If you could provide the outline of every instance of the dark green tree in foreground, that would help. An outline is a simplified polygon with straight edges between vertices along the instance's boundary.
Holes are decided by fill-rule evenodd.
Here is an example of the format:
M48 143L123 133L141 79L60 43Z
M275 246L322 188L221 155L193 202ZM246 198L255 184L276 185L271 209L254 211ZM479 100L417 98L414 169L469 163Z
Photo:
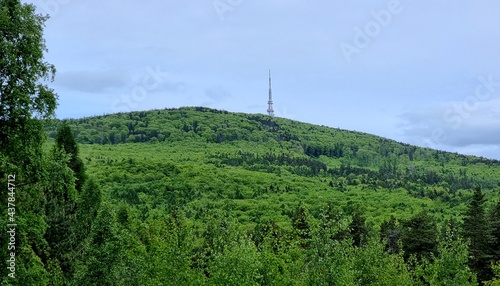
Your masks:
M366 219L361 213L358 209L352 214L352 220L349 226L349 228L350 234L353 240L353 245L358 247L362 245L367 240L368 234L368 229L365 224Z
M92 220L96 217L100 202L100 191L93 182L82 187L85 180L85 174L82 161L78 156L78 146L68 125L63 123L56 135L56 141L50 158L46 167L48 175L51 179L48 183L45 192L45 212L48 225L45 238L50 248L50 256L46 260L59 267L66 278L71 279L73 272L72 264L83 241L89 235ZM57 273L50 273L52 277Z
M3 164L30 171L31 182L40 177L36 175L40 166L41 150L43 135L42 123L38 119L47 119L53 115L56 107L57 95L45 85L40 83L40 80L52 80L55 73L55 67L42 60L46 49L43 37L43 25L48 18L35 14L35 6L24 4L17 0L0 0L0 135L0 150L2 154Z
M490 263L493 257L491 247L493 240L490 230L488 220L486 219L484 205L485 199L480 186L477 186L473 194L472 199L466 212L464 217L463 232L464 237L470 240L469 253L470 258L469 263L470 267L477 273L480 281L488 280L491 278Z
M413 216L412 218L406 221L402 222L402 241L405 258L409 258L410 255L414 255L418 258L430 258L431 256L436 254L437 248L437 228L433 217L425 211L423 211Z
M79 149L74 137L73 133L71 129L67 123L63 123L57 133L55 138L56 148L62 150L69 155L69 160L67 163L69 167L75 174L75 187L77 191L81 191L83 186L85 182L85 171L84 167L83 162L79 157Z
M18 0L0 0L0 186L7 186L7 175L15 175L16 193L15 191L17 228L16 237L16 279L8 278L5 264L7 251L0 251L2 266L0 272L2 283L16 283L20 285L43 285L48 281L47 272L42 262L41 258L48 249L44 236L47 225L44 219L44 204L43 195L44 183L49 179L44 169L45 161L42 150L44 139L42 119L49 119L55 112L57 95L40 81L53 79L55 68L43 60L46 49L43 37L43 27L47 17L36 14L34 5L23 4ZM6 246L6 236L0 235L0 245ZM2 214L0 221L3 229L6 225L6 217ZM7 206L7 196L2 196L2 205ZM2 234L6 233L2 228Z
M493 260L500 263L500 201L498 201L495 206L491 209L489 214L490 226L491 240L492 238L491 246L493 258Z
M308 247L311 239L311 231L310 224L307 211L306 210L302 203L299 203L292 218L292 226L295 233L299 239L300 243L299 243L301 247L306 248Z
M385 221L381 224L380 231L380 237L381 241L385 241L386 245L385 246L385 250L390 254L399 253L400 249L399 242L401 232L397 221L395 217L392 215L389 221Z

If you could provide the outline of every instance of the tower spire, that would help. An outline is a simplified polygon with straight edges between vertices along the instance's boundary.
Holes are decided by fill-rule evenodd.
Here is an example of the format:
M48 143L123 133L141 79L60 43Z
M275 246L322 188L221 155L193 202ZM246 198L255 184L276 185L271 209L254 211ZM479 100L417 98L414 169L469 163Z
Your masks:
M272 96L271 79L271 73L269 69L269 92L268 107L267 111L269 116L274 116L273 103Z

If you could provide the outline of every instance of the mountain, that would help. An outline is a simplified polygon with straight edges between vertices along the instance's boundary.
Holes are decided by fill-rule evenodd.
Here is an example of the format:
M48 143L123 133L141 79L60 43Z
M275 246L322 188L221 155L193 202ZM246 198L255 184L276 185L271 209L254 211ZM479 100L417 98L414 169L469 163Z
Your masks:
M88 170L102 187L105 195L112 201L122 201L137 206L147 204L149 208L183 208L191 219L198 217L206 210L214 207L233 210L244 227L248 227L271 218L285 226L289 224L289 218L299 201L305 204L316 214L330 201L346 211L359 208L366 212L369 224L377 226L391 215L401 218L406 218L423 209L427 209L436 215L438 222L462 212L474 186L481 185L488 198L500 184L500 161L417 147L369 134L316 125L258 114L235 113L202 107L181 108L122 113L66 120L80 145L82 158ZM54 119L45 129L53 139L62 121ZM148 217L148 209L143 209L143 218Z

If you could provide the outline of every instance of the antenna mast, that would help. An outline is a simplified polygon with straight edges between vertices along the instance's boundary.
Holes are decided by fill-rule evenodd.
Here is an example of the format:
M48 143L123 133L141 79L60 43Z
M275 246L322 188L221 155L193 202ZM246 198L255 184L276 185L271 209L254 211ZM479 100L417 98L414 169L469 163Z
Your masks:
M269 92L268 107L267 111L269 116L274 116L273 103L272 97L271 80L271 73L269 69Z

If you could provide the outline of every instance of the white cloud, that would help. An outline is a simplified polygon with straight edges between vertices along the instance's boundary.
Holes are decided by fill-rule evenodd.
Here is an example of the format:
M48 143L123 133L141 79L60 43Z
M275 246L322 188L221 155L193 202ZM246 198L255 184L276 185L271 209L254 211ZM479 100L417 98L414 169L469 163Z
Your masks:
M497 150L500 145L500 98L493 98L486 101L460 101L448 102L436 107L430 107L415 111L408 112L401 115L401 119L405 122L401 126L404 135L410 142L435 148L456 150L460 150L464 152L473 152L479 155L483 153L493 155L492 150ZM494 157L500 159L500 153Z
M129 77L123 70L105 70L103 71L75 71L61 72L56 75L55 84L70 90L80 91L92 93L109 92L113 92L115 89L122 88L129 82Z

